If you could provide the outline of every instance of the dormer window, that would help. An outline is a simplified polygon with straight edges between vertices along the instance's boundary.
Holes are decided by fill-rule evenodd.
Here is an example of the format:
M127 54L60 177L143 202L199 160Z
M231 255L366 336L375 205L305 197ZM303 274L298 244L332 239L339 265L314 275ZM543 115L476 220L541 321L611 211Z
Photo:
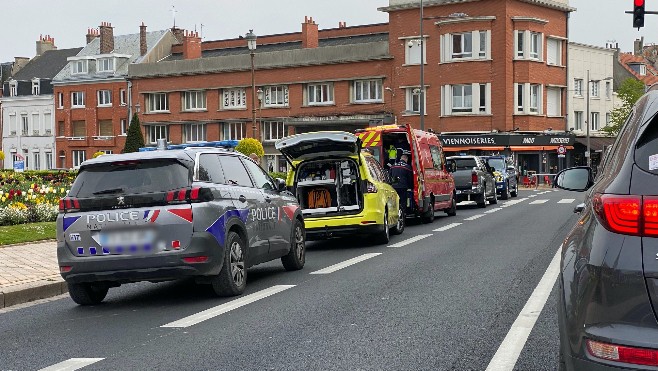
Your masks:
M13 97L13 96L17 96L17 81L13 80L11 81L9 81L9 95Z
M40 93L40 79L36 78L35 78L33 79L32 80L32 95L39 95Z
M113 72L114 70L114 58L100 58L102 59L98 59L97 64L98 72Z
M71 63L72 74L86 74L88 70L88 65L87 60L76 60L71 62L72 64Z
M629 66L634 72L642 76L645 76L646 74L646 65L642 63L630 63Z

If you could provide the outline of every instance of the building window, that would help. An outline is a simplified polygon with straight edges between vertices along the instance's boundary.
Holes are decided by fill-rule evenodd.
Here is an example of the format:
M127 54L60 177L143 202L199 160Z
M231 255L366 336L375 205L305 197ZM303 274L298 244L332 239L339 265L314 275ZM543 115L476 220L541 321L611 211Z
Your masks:
M453 113L466 112L472 112L472 87L469 83L468 85L452 85L452 105L451 110Z
M87 60L77 60L71 62L72 74L86 74L88 70L87 67L88 65Z
M205 91L185 91L183 94L183 110L187 111L191 111L206 110L206 96Z
M157 139L164 139L168 142L168 125L148 125L148 139L150 144L157 144Z
M452 48L451 55L452 59L473 58L473 46L472 33L468 32L466 33L452 34Z
M413 88L406 88L406 113L410 113L419 114L420 112L420 88L417 87ZM424 113L427 114L426 104L424 103ZM426 98L426 94L424 94L424 102L426 103Z
M541 41L541 34L536 32L531 32L530 35L530 51L529 55L531 59L540 59Z
M9 82L10 94L9 94L11 97L19 95L17 93L17 81L14 80Z
M100 150L97 152L101 152L105 154L106 155L113 154L113 150Z
M642 76L646 75L646 66L645 64L641 64L640 67L640 75L642 75Z
M112 94L111 90L100 90L97 92L98 98L98 106L111 106L112 104Z
M516 49L516 58L524 59L525 55L525 32L523 31L514 31L516 32L516 36L515 40L516 46L515 51Z
M558 39L552 38L547 38L547 64L551 65L560 66L562 65L562 41Z
M574 82L574 95L577 96L582 97L583 93L583 79L575 79Z
M523 59L542 60L543 36L541 33L524 30L515 30L515 59Z
M99 130L98 132L98 136L103 137L112 137L113 135L113 125L111 120L100 120L98 126Z
M32 95L39 95L40 93L40 80L37 78L36 78L32 80Z
M484 31L473 31L461 33L447 34L441 36L441 62L448 62L458 60L470 60L485 59L489 57L490 31L482 30Z
M609 126L609 125L611 122L611 114L610 112L606 112L605 126Z
M66 160L65 151L61 150L60 149L59 154L60 168L64 169L65 167L66 169Z
M591 84L591 97L594 98L598 98L599 96L599 81L592 81Z
M169 112L168 101L168 93L152 93L146 95L147 109L149 113L158 112Z
M190 124L184 125L183 138L184 142L197 142L206 141L206 124L202 124L198 123L199 124Z
M245 124L240 122L232 122L224 124L224 140L242 140L245 136Z
M612 92L611 87L611 83L608 81L606 81L605 86L605 91L606 97L607 99L611 99Z
M64 107L64 101L63 103L64 96L62 92L58 92L57 95L58 108L61 109Z
M28 154L28 150L26 149L24 149L22 158L24 159L24 166L25 170L31 169L29 167L30 160Z
M375 79L371 80L363 80L355 81L353 86L354 90L354 102L361 103L378 102L382 102L383 90L383 85L381 79Z
M125 119L121 119L120 122L120 131L121 131L120 135L127 135L127 120Z
M646 75L646 65L642 63L629 63L628 66L629 67L636 73L642 76Z
M44 120L44 125L45 135L52 135L52 124L53 124L52 120L52 116L50 112L44 112L44 116L43 114Z
M22 127L21 135L28 135L29 131L29 120L27 115L21 115L21 129Z
M72 122L73 130L73 137L82 138L87 136L86 132L86 128L85 121L74 121Z
M515 101L516 111L517 114L542 114L542 87L540 84L520 83L515 85L515 91L516 93L514 97Z
M474 83L472 84L446 85L442 91L442 115L473 114L490 114L490 84L486 83Z
M539 113L540 102L540 85L536 84L531 84L530 87L530 112L535 113Z
M426 50L426 39L421 42L420 37L416 39L409 39L405 41L405 64L410 65L419 65L421 60L421 44L423 48L423 63L426 63L426 59L427 55Z
M583 126L583 111L574 111L574 129L577 130L582 130Z
M47 170L51 170L53 166L53 156L52 152L46 152L45 155L45 167Z
M548 117L549 116L557 117L562 116L561 108L562 92L560 88L547 88L547 105L546 109Z
M38 113L33 113L31 123L32 121L32 135L38 136L39 134L40 136L40 126L41 128L40 121L40 117Z
M127 100L126 97L126 90L124 89L120 89L120 105L126 105Z
M285 129L285 125L283 121L268 121L263 123L263 141L273 141L281 139L286 136Z
M333 84L329 83L322 83L320 84L310 84L307 86L308 102L309 105L317 105L330 104L334 103L333 90Z
M83 161L84 162L86 159L86 151L84 150L73 150L72 152L73 166L75 168L79 167Z
M97 64L98 72L113 72L114 70L114 58L100 58L102 59L98 59Z
M57 124L57 135L60 137L64 137L65 135L65 128L64 121L59 121Z
M517 85L516 94L517 99L516 107L516 111L519 112L524 112L524 84L519 84Z
M34 170L41 170L41 166L40 153L38 152L34 152L33 155L33 162Z
M264 107L283 107L288 106L289 102L289 96L288 87L284 85L280 86L271 86L265 87L264 94Z
M590 130L598 131L599 129L599 112L591 112L591 117Z
M243 88L233 88L231 89L223 89L222 97L222 109L241 109L246 108L246 90Z
M72 104L72 108L81 108L85 107L84 92L72 92L71 95Z

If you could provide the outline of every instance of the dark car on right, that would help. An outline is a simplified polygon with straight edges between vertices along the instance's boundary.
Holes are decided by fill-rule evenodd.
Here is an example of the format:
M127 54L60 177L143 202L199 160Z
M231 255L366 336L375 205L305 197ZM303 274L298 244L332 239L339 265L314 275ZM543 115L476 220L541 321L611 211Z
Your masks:
M593 181L591 168L579 167L564 170L556 175L556 186L563 189L588 192L584 202L573 211L580 212L578 220L563 242L561 266L558 282L558 312L560 335L560 370L658 370L658 104L658 91L653 88L637 102L612 147L607 153Z
M512 197L517 197L518 191L517 173L515 167L511 162L511 158L503 155L494 155L490 156L484 156L483 158L488 165L494 169L494 175L496 186L496 191L502 200L506 200Z

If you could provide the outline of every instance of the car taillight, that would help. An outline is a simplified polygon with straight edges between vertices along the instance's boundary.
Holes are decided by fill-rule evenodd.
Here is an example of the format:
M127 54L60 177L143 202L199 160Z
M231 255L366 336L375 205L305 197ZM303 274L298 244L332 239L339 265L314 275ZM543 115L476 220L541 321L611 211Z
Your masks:
M612 232L629 235L646 236L658 236L658 197L654 196L618 195L606 194L596 194L593 198L593 207L599 219L606 228Z
M376 185L369 181L367 181L366 184L366 192L369 193L377 193L377 189Z
M471 181L474 186L478 185L479 182L478 175L476 172L473 172Z
M71 212L75 212L80 210L80 207L79 200L75 198L66 197L59 200L59 211L60 213Z
M167 192L166 199L167 203L173 203L173 204L185 202L200 202L211 201L214 197L212 191L208 188L198 187L194 187L190 189L186 188Z
M629 347L599 342L591 340L587 340L587 348L590 355L596 358L612 361L632 364L658 366L658 350L653 349Z

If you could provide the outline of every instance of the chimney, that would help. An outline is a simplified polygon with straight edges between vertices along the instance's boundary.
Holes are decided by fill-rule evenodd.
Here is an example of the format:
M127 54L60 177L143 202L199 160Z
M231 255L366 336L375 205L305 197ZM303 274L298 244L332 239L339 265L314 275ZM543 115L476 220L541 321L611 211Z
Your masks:
M313 21L312 17L307 17L306 15L304 23L302 23L302 48L317 48L319 44L318 25Z
M99 37L100 34L98 29L90 28L88 28L88 31L86 35L86 44L88 44L92 42L95 38Z
M114 43L113 28L110 22L102 22L99 28L100 34L100 54L107 54L111 53L114 49Z
M56 50L57 48L55 45L54 38L53 38L49 35L43 36L41 34L39 39L36 43L36 55L38 56L49 50Z
M142 22L141 26L140 27L140 55L143 56L147 53L147 47L146 30L147 26Z
M200 58L202 54L201 45L201 39L196 31L185 31L183 39L183 59L195 59Z
M346 28L346 22L340 22L339 20L339 28Z
M184 30L176 27L175 26L171 28L171 30L177 40L179 44L182 44L184 39Z
M644 37L639 38L641 39L636 39L634 42L634 55L637 56L641 56L643 52L643 41Z
M24 67L30 60L30 58L24 57L15 57L15 60L13 65L12 68L10 76L14 75Z

